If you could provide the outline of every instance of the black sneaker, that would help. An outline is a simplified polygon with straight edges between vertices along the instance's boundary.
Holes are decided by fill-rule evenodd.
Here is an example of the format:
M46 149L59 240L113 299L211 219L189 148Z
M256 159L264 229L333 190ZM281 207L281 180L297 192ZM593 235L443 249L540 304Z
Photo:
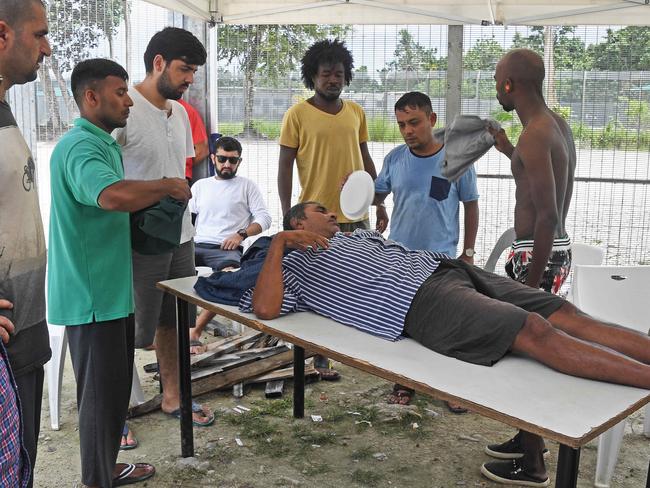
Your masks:
M545 487L549 486L549 477L542 480L529 475L524 471L518 460L509 460L507 461L495 461L483 464L481 468L481 473L490 480L500 483L520 486L539 487Z
M491 444L485 447L484 452L491 457L499 459L518 459L523 458L524 454L519 441L519 433L512 438L500 444ZM549 454L549 450L544 447L542 454L545 459Z

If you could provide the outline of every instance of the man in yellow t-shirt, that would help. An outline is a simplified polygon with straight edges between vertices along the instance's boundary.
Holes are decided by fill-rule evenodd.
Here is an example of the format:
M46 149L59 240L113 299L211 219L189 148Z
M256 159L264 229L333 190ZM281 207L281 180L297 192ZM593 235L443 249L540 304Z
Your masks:
M314 43L307 51L302 59L302 80L307 89L314 89L314 95L308 99L291 107L285 114L280 135L280 149L278 179L278 188L283 214L287 213L291 206L291 199L294 161L296 161L301 189L299 202L317 201L335 212L341 231L348 232L358 228L370 229L370 225L367 213L358 221L352 221L344 216L340 208L339 198L342 181L353 171L365 169L375 180L377 175L374 163L368 150L368 132L364 110L357 104L339 99L344 85L348 86L352 78L353 58L343 42L336 40L325 40ZM324 356L316 356L315 365L324 380L337 380L341 376L329 366L329 361ZM377 228L381 233L387 228L388 217L383 204L377 207Z
M368 150L368 133L365 114L361 106L353 102L341 100L340 95L344 85L349 85L352 78L353 58L343 42L336 40L323 40L316 43L309 48L302 59L302 78L305 86L315 92L312 97L291 107L285 114L280 135L280 150L278 180L278 187L283 214L291 207L293 165L296 160L301 190L299 201L318 201L335 212L342 231L351 231L357 228L370 228L367 214L357 221L348 220L341 212L339 201L341 183L352 171L365 170L376 180L376 169ZM385 230L388 220L385 208L377 207L377 228L381 231Z

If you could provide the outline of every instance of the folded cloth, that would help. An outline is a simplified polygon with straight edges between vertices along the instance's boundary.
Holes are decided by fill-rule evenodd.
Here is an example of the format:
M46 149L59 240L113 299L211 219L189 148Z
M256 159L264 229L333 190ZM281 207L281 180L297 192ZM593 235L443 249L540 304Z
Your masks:
M181 235L183 217L187 203L169 197L165 197L154 205L131 214L130 219L132 249L141 254L151 255L167 253L179 247Z
M440 141L444 140L445 152L445 160L442 165L442 175L450 181L456 181L466 172L468 168L488 151L495 144L495 138L487 131L488 126L498 131L502 128L497 121L491 118L483 119L477 116L465 115L459 115L445 128L434 131L434 138Z

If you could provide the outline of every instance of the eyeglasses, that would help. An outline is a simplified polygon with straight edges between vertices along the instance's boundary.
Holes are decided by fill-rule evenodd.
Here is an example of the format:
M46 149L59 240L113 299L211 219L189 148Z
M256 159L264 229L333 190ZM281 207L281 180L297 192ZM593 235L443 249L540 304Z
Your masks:
M215 155L216 158L219 163L224 164L228 161L231 165L235 165L237 164L241 161L241 157L235 156L231 156Z

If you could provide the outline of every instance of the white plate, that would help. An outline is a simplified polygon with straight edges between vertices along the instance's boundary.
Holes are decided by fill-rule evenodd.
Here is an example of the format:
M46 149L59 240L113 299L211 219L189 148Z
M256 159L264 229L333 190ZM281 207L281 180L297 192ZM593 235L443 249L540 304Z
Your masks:
M374 198L375 191L373 179L366 171L361 170L351 173L341 191L340 198L340 204L342 212L348 219L357 220L361 218L367 213L368 209Z

